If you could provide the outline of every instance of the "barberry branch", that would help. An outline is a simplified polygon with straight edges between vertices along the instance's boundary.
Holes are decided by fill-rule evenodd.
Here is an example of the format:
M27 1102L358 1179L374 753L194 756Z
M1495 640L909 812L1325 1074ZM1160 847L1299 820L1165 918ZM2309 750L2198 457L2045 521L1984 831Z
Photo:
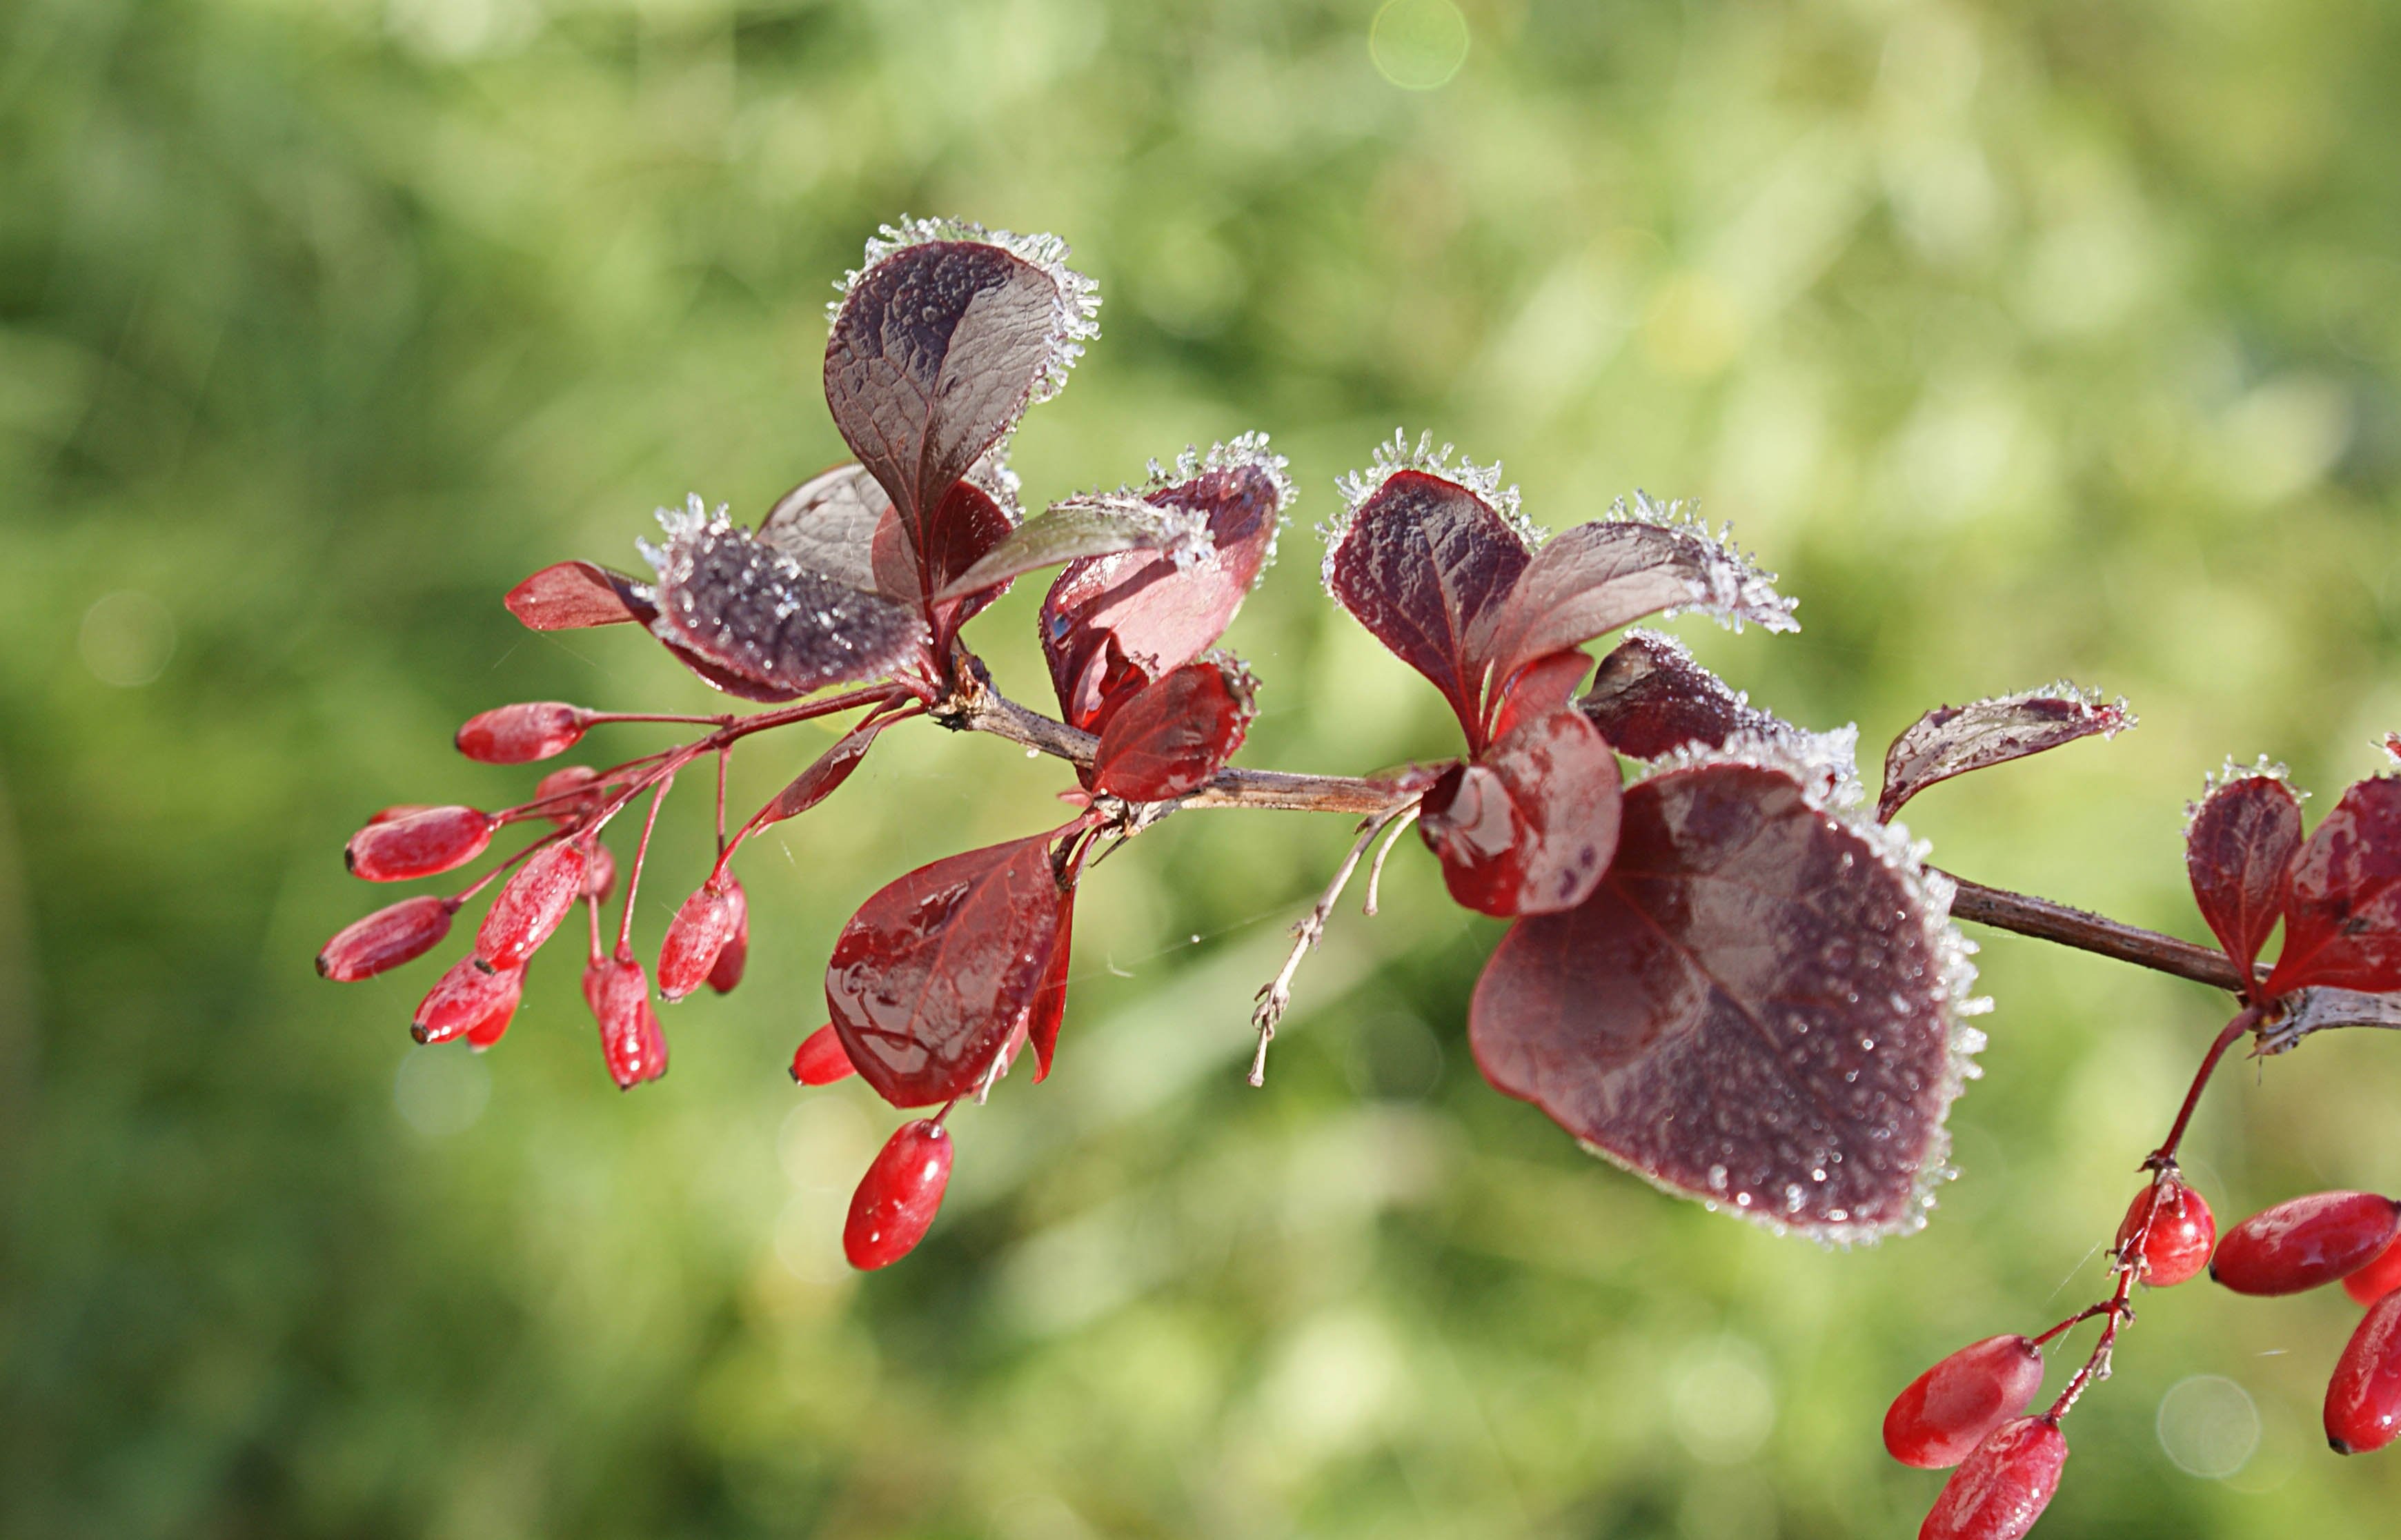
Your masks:
M1257 1046L1247 1080L1254 1087L1263 1087L1267 1052L1279 1024L1291 1003L1291 983L1304 956L1320 942L1325 925L1363 857L1388 825L1415 811L1415 801L1363 819L1357 837L1314 907L1293 927L1295 944L1275 978L1260 990L1253 1019L1258 1033Z
M2242 975L2224 953L2051 901L1983 885L1945 873L1957 887L1951 912L1953 917L2076 948L2238 994L2243 990Z

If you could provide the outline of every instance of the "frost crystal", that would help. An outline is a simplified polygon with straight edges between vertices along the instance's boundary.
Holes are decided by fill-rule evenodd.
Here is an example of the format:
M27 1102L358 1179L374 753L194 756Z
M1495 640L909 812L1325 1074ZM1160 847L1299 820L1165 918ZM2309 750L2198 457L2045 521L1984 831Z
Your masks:
M2229 754L2218 770L2205 774L2202 798L2186 804L2184 823L2188 834L2203 804L2213 795L2240 779L2263 778L2284 784L2298 803L2308 801L2312 792L2291 785L2289 768L2282 762L2272 762L2262 753L2251 766L2241 765Z
M1333 555L1361 507L1395 474L1411 470L1446 479L1469 490L1497 512L1530 550L1538 547L1548 535L1522 513L1518 488L1501 485L1502 462L1480 468L1462 457L1457 465L1449 463L1456 447L1447 442L1434 448L1431 433L1423 433L1413 447L1402 428L1396 428L1393 439L1375 447L1367 469L1346 474L1337 478L1337 487L1345 506L1316 529L1326 548L1320 575L1329 596L1333 595Z
M1281 534L1289 520L1286 512L1297 495L1289 473L1287 457L1271 452L1267 433L1255 431L1213 445L1205 453L1189 445L1170 466L1152 459L1146 465L1148 480L1139 491L1125 489L1129 495L1143 497L1190 482L1208 473L1247 468L1264 474L1275 489L1276 519L1261 561L1261 571L1274 564Z
M938 242L972 242L996 246L1043 271L1057 286L1058 297L1050 337L1050 355L1032 399L1045 402L1060 392L1085 343L1099 337L1097 314L1101 300L1095 282L1064 265L1071 250L1066 241L1050 233L1020 234L1004 229L990 230L972 221L942 218L912 218L903 213L897 224L885 225L866 244L863 267L847 271L836 286L843 297L828 305L829 320L837 318L851 291L870 270L897 252L917 245Z
M1797 631L1800 626L1791 617L1797 601L1776 592L1777 574L1763 570L1735 543L1730 521L1712 529L1698 516L1697 503L1674 499L1663 505L1638 488L1629 502L1620 497L1603 517L1606 522L1638 523L1675 531L1694 540L1704 553L1701 574L1691 581L1692 603L1662 611L1663 618L1673 618L1688 610L1700 612L1739 634L1748 620L1772 632Z
M697 493L690 493L681 509L658 508L654 515L667 540L664 547L638 538L636 548L664 582L674 583L688 575L688 571L670 571L679 564L688 570L692 542L704 535L720 534L731 529L730 504L720 503L712 514ZM635 590L647 600L655 601L656 594L652 586L637 584Z

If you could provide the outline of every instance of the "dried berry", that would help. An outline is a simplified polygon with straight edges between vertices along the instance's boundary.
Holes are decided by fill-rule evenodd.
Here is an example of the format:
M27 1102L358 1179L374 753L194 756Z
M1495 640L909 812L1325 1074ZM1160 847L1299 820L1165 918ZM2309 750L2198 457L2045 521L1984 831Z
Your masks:
M2345 1347L2328 1386L2325 1406L2325 1426L2330 1447L2339 1454L2374 1451L2391 1443L2401 1431L2401 1294L2388 1294L2368 1309Z
M953 1143L939 1121L922 1119L898 1128L871 1164L854 1194L844 1233L844 1253L853 1267L866 1272L889 1265L909 1253L922 1240L939 1212L953 1163Z
M412 1036L421 1044L434 1044L462 1036L480 1035L484 1044L498 1039L519 1003L524 979L523 969L514 968L489 971L478 967L473 957L464 957L447 970L418 1006L411 1027Z
M317 955L316 967L321 976L338 982L360 981L412 960L440 942L449 929L456 907L451 901L431 896L407 899L361 918L334 936Z
M439 873L471 861L486 849L500 822L492 815L462 805L427 808L369 824L353 835L345 850L345 861L352 874L370 881L401 881Z
M534 702L510 705L477 714L460 728L453 740L460 752L472 760L489 764L517 764L551 758L574 746L582 738L592 715L583 709L562 702Z
M857 1071L830 1023L809 1035L801 1044L792 1060L791 1074L795 1080L803 1085L818 1086L832 1083L854 1075Z
M1884 1417L1884 1444L1896 1461L1920 1468L1945 1468L1958 1464L2001 1423L2023 1413L2038 1390L2043 1377L2043 1359L2029 1339L2021 1335L1996 1336L1957 1350L1925 1371L1899 1395Z
M724 946L731 941L736 916L732 895L712 881L694 890L682 903L666 931L658 964L658 978L661 997L669 1001L679 999L701 986L707 980Z
M494 969L520 967L552 935L583 892L588 861L583 846L563 841L541 850L503 887L478 930L475 956Z
M2215 1281L2238 1293L2261 1297L2297 1293L2341 1279L2373 1261L2401 1232L2401 1206L2379 1194L2336 1190L2287 1201L2249 1217L2225 1234L2208 1269Z
M2048 1417L2020 1419L2004 1424L1977 1447L1948 1480L1920 1530L1920 1540L2019 1540L2035 1525L2054 1493L2068 1450L2058 1425Z
M2200 1273L2208 1261L2216 1234L2213 1215L2201 1195L2173 1176L2136 1196L2121 1223L2116 1244L2121 1261L2136 1266L2143 1280L2155 1287L2173 1286ZM2148 1212L2149 1228L2137 1249L2135 1242ZM2152 1211L2155 1190L2157 1208Z

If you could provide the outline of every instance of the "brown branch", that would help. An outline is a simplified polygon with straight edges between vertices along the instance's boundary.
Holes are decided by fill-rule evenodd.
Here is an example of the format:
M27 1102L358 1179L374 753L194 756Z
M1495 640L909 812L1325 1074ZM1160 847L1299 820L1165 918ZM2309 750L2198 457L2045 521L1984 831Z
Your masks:
M2222 952L2037 897L1999 889L1953 876L1957 891L1950 911L1954 917L2083 950L2238 994L2244 988L2242 974Z

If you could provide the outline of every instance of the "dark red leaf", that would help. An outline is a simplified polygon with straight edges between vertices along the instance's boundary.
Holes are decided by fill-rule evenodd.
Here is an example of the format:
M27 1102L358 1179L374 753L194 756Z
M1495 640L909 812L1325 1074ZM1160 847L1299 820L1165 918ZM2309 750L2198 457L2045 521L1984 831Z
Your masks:
M940 594L1008 537L1016 525L990 495L971 483L962 481L945 496L930 524L920 581L925 596ZM967 621L999 598L1011 582L1007 578L953 598L925 599L940 651Z
M1773 734L1790 731L1779 719L1749 707L1744 698L1701 665L1674 639L1655 632L1635 631L1602 661L1580 707L1619 751L1636 759L1658 759L1682 747L1721 748L1740 732Z
M2123 699L2109 703L2064 681L2046 688L1929 711L1897 738L1887 751L1877 813L1879 821L1888 821L1907 801L1928 787L1966 773L2004 763L2095 735L2110 736L2137 723Z
M1393 471L1360 504L1334 543L1325 567L1328 587L1338 601L1393 653L1434 682L1452 706L1474 749L1484 744L1485 659L1471 642L1501 607L1530 559L1523 539L1507 519L1467 487L1417 469Z
M1814 805L1794 771L1722 761L1664 772L1626 791L1618 851L1603 882L1579 909L1517 922L1490 958L1471 1005L1471 1042L1485 1077L1504 1093L1535 1102L1584 1143L1668 1189L1724 1205L1764 1223L1845 1242L1917 1227L1947 1145L1941 1123L1961 1083L1954 1005L1968 971L1941 900L1906 849L1878 828L1855 826Z
M892 512L891 499L863 466L852 461L826 471L779 498L761 524L756 538L789 557L801 568L851 588L877 594L901 603L913 603L918 597L913 583L896 591L880 587L871 555L876 529Z
M638 621L647 624L656 612L633 578L585 561L566 561L542 569L521 582L503 598L507 609L528 627L539 631L590 627Z
M1468 640L1469 656L1502 681L1535 659L1590 640L1665 609L1700 609L1737 626L1749 621L1773 630L1792 629L1791 604L1776 593L1769 574L1761 573L1723 534L1714 535L1672 506L1663 509L1638 494L1634 509L1558 533L1536 553L1502 604L1487 610Z
M923 240L871 253L871 265L853 279L834 320L824 369L827 398L838 429L862 463L891 496L912 546L923 549L934 511L980 458L1011 430L1036 392L1071 356L1076 337L1090 333L1074 274L1001 245L972 238ZM935 232L931 227L894 233L902 241Z
M1496 741L1508 736L1516 727L1567 707L1573 698L1575 688L1593 665L1590 656L1579 649L1571 649L1537 661L1519 671L1508 684L1494 716L1492 735Z
M1134 802L1159 802L1183 796L1207 784L1240 748L1254 712L1252 698L1255 683L1237 663L1206 660L1181 667L1132 695L1104 727L1093 763L1091 784L1096 790Z
M830 1019L850 1058L868 1083L895 1107L926 1106L971 1093L1034 999L1050 967L1064 904L1050 864L1048 834L955 855L911 873L873 895L842 931L827 969L826 990Z
M2187 869L2201 914L2230 958L2246 977L2285 908L2303 836L2299 800L2280 777L2263 772L2214 778L2187 828Z
M1622 783L1615 754L1598 730L1573 708L1564 708L1516 728L1475 761L1452 767L1424 796L1420 821L1421 837L1442 863L1446 885L1456 902L1482 913L1502 916L1554 914L1582 904L1600 880L1617 845Z
M750 832L810 810L847 779L890 719L881 718L865 722L830 746L748 822Z
M1038 1061L1034 1081L1038 1084L1050 1074L1063 1014L1070 961L1074 908L1072 891L1062 895L1057 942L1049 969L1030 1009L1027 1035Z
M2294 865L2284 914L2285 935L2280 956L2260 997L2269 999L2309 984L2375 993L2401 990L2401 777L2377 777L2354 784L2312 834Z
M1041 642L1064 720L1095 734L1134 692L1200 656L1223 634L1271 554L1282 511L1292 496L1282 458L1268 452L1264 435L1244 435L1200 457L1187 453L1169 474L1177 478L1141 494L1153 506L1199 515L1206 520L1211 548L1196 559L1178 561L1175 551L1129 551L1075 560L1057 577L1041 608Z
M790 558L749 533L707 514L695 498L685 512L663 516L669 536L665 547L648 552L659 572L652 631L721 689L746 683L771 693L749 698L788 699L828 685L871 679L889 673L921 646L925 627L915 613L890 601L804 571Z

